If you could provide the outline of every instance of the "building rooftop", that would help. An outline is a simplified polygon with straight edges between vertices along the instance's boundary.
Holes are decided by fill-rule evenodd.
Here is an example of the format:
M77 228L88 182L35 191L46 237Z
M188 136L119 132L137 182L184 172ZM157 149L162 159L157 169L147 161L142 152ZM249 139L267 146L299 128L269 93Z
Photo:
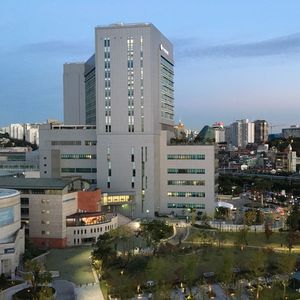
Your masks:
M0 187L0 199L3 198L9 197L11 196L15 196L19 194L20 193L16 190L10 189L1 189Z
M107 28L122 28L139 27L145 27L154 26L153 24L148 22L144 23L128 23L118 22L120 23L115 23L107 25L99 25L95 27L98 28L102 28L100 29Z
M24 178L4 177L0 177L0 188L4 188L25 189L50 189L61 190L65 188L66 186L79 179L79 178L66 179L54 178Z

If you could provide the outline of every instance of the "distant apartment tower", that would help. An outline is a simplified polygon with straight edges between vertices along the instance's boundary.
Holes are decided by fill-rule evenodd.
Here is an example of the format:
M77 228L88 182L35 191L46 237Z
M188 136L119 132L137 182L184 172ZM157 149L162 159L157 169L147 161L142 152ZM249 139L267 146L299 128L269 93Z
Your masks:
M267 121L265 120L256 120L254 123L255 129L255 133L254 142L258 144L263 144L267 142L268 140L269 129L269 125Z
M254 143L254 123L249 121L248 119L241 119L243 120L238 120L235 122L231 124L231 141L233 146L245 148L249 143Z

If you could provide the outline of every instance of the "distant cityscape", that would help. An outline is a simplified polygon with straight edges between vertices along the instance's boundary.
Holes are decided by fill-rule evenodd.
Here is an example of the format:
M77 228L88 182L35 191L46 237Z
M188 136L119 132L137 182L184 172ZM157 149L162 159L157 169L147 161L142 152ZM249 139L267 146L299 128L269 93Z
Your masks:
M58 299L75 299L76 292L83 299L89 287L95 299L159 299L235 299L229 297L239 294L239 299L259 299L259 293L269 293L268 289L281 290L281 283L287 295L294 295L300 285L297 257L290 254L300 251L298 240L300 221L298 206L300 195L300 127L296 125L282 129L282 133L275 133L277 125L264 120L241 119L227 125L218 121L199 130L185 128L184 122L174 123L174 63L172 43L151 23L123 24L95 27L95 51L86 62L64 63L64 122L50 119L41 124L10 124L0 129L0 275L4 299L12 299L10 293L26 293L20 299L53 299L55 293ZM54 266L60 270L46 273L69 249L85 254L80 260L91 273L89 278L74 275L78 270L71 263L72 270L66 276L62 266L69 261L67 256ZM72 298L64 298L62 284L67 284ZM22 286L13 290L17 279ZM37 268L41 279L35 283ZM243 253L247 253L247 261L243 260ZM34 298L38 293L42 298Z

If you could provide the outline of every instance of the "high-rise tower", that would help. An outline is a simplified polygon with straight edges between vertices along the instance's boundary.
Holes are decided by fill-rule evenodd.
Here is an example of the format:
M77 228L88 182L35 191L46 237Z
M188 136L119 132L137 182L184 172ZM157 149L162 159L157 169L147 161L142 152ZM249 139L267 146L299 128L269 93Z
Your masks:
M160 133L162 129L172 129L174 123L173 52L172 45L151 23L125 25L120 24L96 28L96 96L97 118L97 152L102 154L97 161L98 176L97 181L104 192L114 192L121 191L135 193L135 209L141 214L153 214L159 200L160 172L159 163L160 143Z

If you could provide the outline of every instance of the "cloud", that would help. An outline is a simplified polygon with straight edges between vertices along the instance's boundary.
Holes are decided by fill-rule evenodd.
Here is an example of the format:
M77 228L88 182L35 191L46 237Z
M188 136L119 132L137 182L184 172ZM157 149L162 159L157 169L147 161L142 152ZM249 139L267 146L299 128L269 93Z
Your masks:
M245 57L261 57L265 56L286 55L296 54L300 53L300 33L296 33L290 35L273 38L260 41L244 43L230 43L210 46L206 47L200 46L194 46L188 49L184 47L179 47L177 54L177 58L187 58L210 57L230 57L234 58Z
M66 54L64 53L73 54L88 54L92 53L94 43L89 41L79 41L81 42L67 41L58 40L56 41L49 41L33 43L27 44L23 46L22 46L20 50L24 52L36 54L40 53L59 54Z

